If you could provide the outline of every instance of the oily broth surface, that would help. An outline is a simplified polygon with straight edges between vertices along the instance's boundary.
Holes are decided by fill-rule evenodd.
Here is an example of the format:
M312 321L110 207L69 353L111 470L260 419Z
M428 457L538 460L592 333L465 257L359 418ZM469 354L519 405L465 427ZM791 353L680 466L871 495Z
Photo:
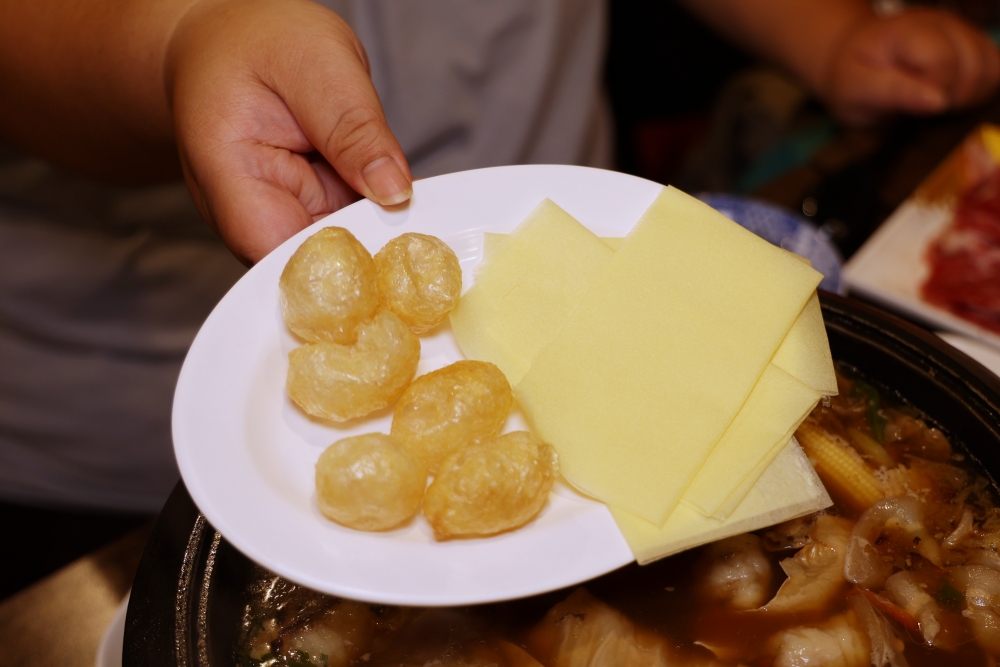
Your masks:
M496 647L505 641L524 648L537 645L533 634L551 609L573 593L572 588L511 602L470 607L425 610L396 608L343 601L301 589L258 567L253 584L249 587L240 641L234 651L237 664L253 667L353 664L376 665L421 665L443 660L442 664L521 664ZM705 645L721 650L718 665L752 664L768 667L775 659L768 655L768 641L783 630L800 626L815 626L838 614L850 613L849 595L853 588L847 585L823 610L781 614L739 611L705 594L703 584L709 566L707 548L700 548L642 567L633 564L587 583L583 587L595 598L623 615L636 627L659 635L670 652L671 664L712 664L713 655ZM293 644L314 630L316 617L348 602L369 643L364 652L338 660L327 654L294 649ZM927 647L920 636L897 625L893 627L905 646L905 658L912 667L957 664L973 666L994 664L968 631L958 628L959 643L948 650ZM956 454L942 464L962 469L979 490L966 499L982 519L982 533L993 523L1000 532L1000 517L995 509L995 488L985 471L976 468L961 443L952 442ZM774 573L765 598L772 599L784 579L779 562L796 554L797 548L779 549L772 539L772 549L763 551ZM884 406L929 421L897 394L878 386ZM856 521L859 514L840 502L827 512ZM849 426L871 430L867 413L860 410ZM948 611L950 622L961 622L958 608ZM851 377L864 379L852 369L841 367L837 370ZM767 530L757 532L767 541ZM917 558L914 570L924 566Z

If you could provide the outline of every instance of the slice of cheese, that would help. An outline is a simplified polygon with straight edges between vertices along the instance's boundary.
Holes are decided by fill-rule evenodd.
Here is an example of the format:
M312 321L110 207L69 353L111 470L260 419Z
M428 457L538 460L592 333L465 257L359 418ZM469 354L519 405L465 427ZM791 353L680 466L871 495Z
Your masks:
M811 513L830 506L832 501L801 448L793 440L782 449L731 516L724 521L705 516L682 504L675 509L664 525L660 527L623 510L611 507L612 514L639 563L645 564L681 551L733 535L755 530Z
M698 473L684 492L682 500L687 505L708 516L726 517L728 512L719 513L720 508L736 493L735 505L743 498L738 493L743 485L743 496L760 476L767 464L790 439L795 427L808 415L821 398L820 394L772 363L768 365L734 419L713 449Z
M492 254L503 244L510 238L510 234L494 232L484 232L483 257L483 261L488 261ZM617 250L620 246L624 239L623 237L599 237L601 241L613 250Z
M682 496L682 501L705 515L723 519L733 512L780 450L788 443L794 430L817 403L821 395L837 394L836 380L818 296L814 293L783 340L766 371L758 381L746 402ZM483 255L487 258L510 237L506 234L485 233ZM552 238L546 257L564 252L565 245ZM616 250L623 238L601 238ZM788 373L784 379L776 378L782 371Z
M492 257L496 252L496 250L510 238L510 234L506 233L488 232L484 232L483 255L481 266L486 266L486 262L490 262ZM481 272L480 268L477 272Z
M732 489L724 501L712 515L718 519L726 519L733 513L783 448L790 441L794 442L794 433L811 412L811 410L805 413L798 421L789 426L788 430L779 440L780 444L765 456L737 486Z
M822 395L827 396L837 395L838 391L832 358L818 295L814 293L806 304L772 359L772 363L798 379Z
M807 386L794 380L772 366L783 364L784 370L824 394L836 393L835 378L818 298L814 293L782 342L769 367L758 381L747 400L682 497L682 501L701 512L721 519L727 517L746 495L769 464L789 440L793 431L818 400L818 394ZM534 256L539 263L533 267L522 261L521 268L528 274L543 272L548 259L565 254L573 244L551 233L544 239L550 244L542 254ZM487 232L484 236L484 261L489 262L498 249L509 240L510 235ZM484 329L479 336L489 336L491 327L488 319L478 318L476 323ZM614 249L621 245L621 238L601 238ZM525 350L524 344L513 341L511 347ZM520 313L510 311L510 316L519 321ZM795 255L796 260L808 261ZM565 226L560 231L570 232Z
M614 254L611 248L550 200L544 200L506 240L495 248L491 243L490 252L477 273L475 283L462 297L450 317L452 328L461 350L468 358L493 362L503 371L512 386L519 381L541 349L554 339L595 278Z
M557 336L539 355L515 388L515 395L534 431L558 450L564 477L585 493L661 526L740 408L821 279L821 274L741 227L703 203L675 189L666 187L615 253Z
M772 359L773 363L824 396L832 396L838 393L832 359L818 295L814 293L794 323ZM538 262L536 266L528 266L528 262L522 261L521 266L527 271L543 271L547 263L546 259L569 252L574 244L552 234L547 240L552 244L546 249L544 256L534 255ZM498 249L510 238L510 234L486 232L484 236L484 262L488 262ZM619 237L600 237L601 241L614 250L618 249L624 239ZM584 291L579 289L569 293L562 293L565 298L582 298ZM591 267L592 273L599 271L608 257L600 256L600 262ZM476 320L479 329L492 329L491 323L483 320ZM520 322L524 321L523 314L509 311L510 316ZM531 353L523 343L514 342L514 346ZM569 304L561 311L572 310L577 304ZM534 358L534 353L528 361L528 365ZM465 321L473 321L470 316Z

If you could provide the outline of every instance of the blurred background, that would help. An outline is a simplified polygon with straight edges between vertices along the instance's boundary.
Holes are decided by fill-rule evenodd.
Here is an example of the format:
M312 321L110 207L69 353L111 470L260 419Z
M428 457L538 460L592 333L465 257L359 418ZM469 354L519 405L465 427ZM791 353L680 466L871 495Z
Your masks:
M606 76L616 119L618 163L621 170L689 191L734 192L778 204L801 214L828 233L846 259L976 124L1000 119L997 100L965 114L926 118L899 117L881 126L862 130L838 126L802 85L783 72L754 60L713 33L677 4L618 0L611 2L611 37ZM996 40L1000 32L1000 3L982 0L905 4L946 8L980 26ZM903 5L890 0L888 11Z

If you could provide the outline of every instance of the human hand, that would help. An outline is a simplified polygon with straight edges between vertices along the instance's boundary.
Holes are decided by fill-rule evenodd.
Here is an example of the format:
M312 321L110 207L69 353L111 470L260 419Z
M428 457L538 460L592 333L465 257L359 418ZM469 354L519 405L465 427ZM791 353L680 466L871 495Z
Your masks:
M969 106L982 101L994 92L1000 79L1000 53L984 34L952 14L937 10L914 9L889 17L869 16L853 27L832 54L819 90L837 117L850 124L870 124L895 111L921 115L937 113Z
M179 22L168 44L165 75L184 174L200 211L239 258L254 263L286 239L318 218L354 201L358 193L387 206L409 199L412 179L404 154L389 128L370 78L365 50L347 24L334 13L308 0L198 0Z

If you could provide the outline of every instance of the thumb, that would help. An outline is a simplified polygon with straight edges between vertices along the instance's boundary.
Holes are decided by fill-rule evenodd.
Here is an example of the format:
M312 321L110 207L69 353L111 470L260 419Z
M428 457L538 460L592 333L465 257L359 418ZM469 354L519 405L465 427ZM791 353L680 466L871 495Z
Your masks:
M323 32L303 35L304 40L313 40L302 47L309 55L309 63L292 63L293 71L276 70L270 85L283 99L309 141L326 159L341 178L358 193L382 205L394 205L408 200L412 193L412 176L402 149L387 124L382 107L368 71L368 62L362 45L347 25L332 13L330 23Z
M352 202L355 191L381 204L396 204L408 199L412 191L410 172L402 150L389 129L369 74L364 50L346 23L323 6L304 0L216 0L197 4L175 28L168 48L166 72L180 156L193 197L204 215L238 257L256 262L278 244L316 219Z

